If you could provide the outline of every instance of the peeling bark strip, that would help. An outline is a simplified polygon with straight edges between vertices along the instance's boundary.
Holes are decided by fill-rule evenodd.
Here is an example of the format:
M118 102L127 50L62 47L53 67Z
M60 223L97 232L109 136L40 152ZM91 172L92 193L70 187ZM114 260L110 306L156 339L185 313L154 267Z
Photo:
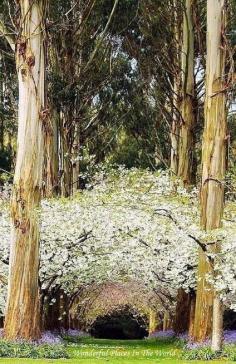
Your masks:
M17 157L11 206L11 212L13 225L11 246L8 297L5 325L5 337L12 340L20 338L27 339L36 339L40 337L38 270L39 266L39 226L37 209L40 203L42 184L43 156L44 143L42 114L45 108L45 65L43 17L45 5L45 0L19 0L21 13L20 26L21 32L19 36L16 48L16 60L19 86L18 143Z
M201 226L207 231L221 227L224 204L224 183L226 164L226 139L227 134L226 107L226 94L220 91L224 89L225 59L225 45L222 43L223 39L222 35L225 30L224 0L207 0L207 57L206 80L205 121L203 140L202 168L201 205ZM217 295L212 288L206 281L206 275L212 272L212 267L206 257L205 253L201 251L199 257L198 280L196 308L195 315L194 336L195 340L200 341L205 340L207 336L211 334L213 322L213 339L214 349L219 348L222 340L219 327L223 324L219 320L222 314L221 310L222 306L218 300ZM214 252L219 251L221 247L216 244L213 248ZM215 328L219 334L215 335Z

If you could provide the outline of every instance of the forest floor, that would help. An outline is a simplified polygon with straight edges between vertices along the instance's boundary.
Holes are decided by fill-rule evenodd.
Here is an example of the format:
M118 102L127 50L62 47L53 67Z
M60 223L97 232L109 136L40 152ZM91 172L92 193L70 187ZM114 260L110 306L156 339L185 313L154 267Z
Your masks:
M162 340L108 340L87 338L83 338L74 343L68 342L67 350L71 359L15 359L11 358L7 359L0 359L0 364L48 364L50 363L61 364L136 364L140 363L157 364L195 364L199 363L204 364L208 363L221 364L230 364L230 361L187 361L180 358L181 352L181 348L178 342L173 342Z

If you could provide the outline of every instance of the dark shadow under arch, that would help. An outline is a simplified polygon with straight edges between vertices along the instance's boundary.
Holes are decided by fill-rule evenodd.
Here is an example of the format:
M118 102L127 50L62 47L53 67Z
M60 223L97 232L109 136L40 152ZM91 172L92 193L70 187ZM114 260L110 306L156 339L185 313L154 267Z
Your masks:
M142 339L146 336L148 336L147 328L147 324L145 318L141 317L138 313L134 313L133 311L128 308L124 308L123 310L114 312L112 314L103 316L99 316L93 324L90 331L92 336L96 338L111 339L124 339L122 340Z

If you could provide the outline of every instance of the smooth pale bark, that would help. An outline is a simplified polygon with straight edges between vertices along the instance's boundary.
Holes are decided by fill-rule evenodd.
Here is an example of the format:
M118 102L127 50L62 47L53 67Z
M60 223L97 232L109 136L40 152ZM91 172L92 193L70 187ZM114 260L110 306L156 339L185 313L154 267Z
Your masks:
M44 106L45 90L45 60L43 40L44 34L43 25L44 1L40 0L32 2L28 0L20 0L19 4L21 13L20 32L17 43L16 61L18 74L19 89L18 144L17 156L11 204L12 228L8 297L4 332L7 339L15 340L20 338L27 339L38 339L40 335L40 318L39 287L38 283L39 279L38 271L39 267L39 236L38 209L41 197L42 181L44 136L43 130L46 122Z
M150 335L157 331L160 327L160 321L158 313L157 314L156 310L150 308L149 313L149 335Z
M227 122L226 111L226 95L224 90L225 58L225 49L222 35L225 27L224 0L207 0L207 56L206 79L205 120L202 151L202 164L201 209L201 223L203 228L207 231L221 227L221 223L224 205L224 184L226 165ZM212 273L214 263L210 264L204 253L201 250L199 260L198 282L196 308L194 335L195 340L200 341L205 340L209 331L206 326L211 325L213 319L213 349L218 351L221 347L222 339L222 322L222 304L220 304L218 295L214 290L206 281L206 274ZM216 244L212 248L213 252L220 252L220 245Z
M223 342L223 305L218 295L215 292L215 296L213 302L213 319L212 338L212 350L217 351L221 350Z
M178 163L178 177L180 177L184 184L189 185L193 180L194 143L194 136L193 138L195 124L196 120L194 108L194 95L195 91L194 76L194 35L193 16L194 0L186 0L185 5L183 28L182 63L181 67L182 69L182 90L181 113L181 120L179 130L179 140Z
M164 312L163 323L163 331L167 331L171 329L172 329L172 322L171 317L168 311L166 311Z

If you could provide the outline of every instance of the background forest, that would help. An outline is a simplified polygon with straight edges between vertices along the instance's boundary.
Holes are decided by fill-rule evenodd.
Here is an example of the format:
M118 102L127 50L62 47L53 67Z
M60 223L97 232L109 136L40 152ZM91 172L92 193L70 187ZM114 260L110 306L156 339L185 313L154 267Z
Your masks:
M45 330L81 330L95 332L104 318L122 315L123 320L129 312L150 336L158 331L173 330L176 335L187 333L191 342L204 343L210 338L213 353L222 350L224 329L235 329L236 315L236 214L235 194L236 182L236 111L235 90L236 0L16 0L1 0L0 5L0 186L1 209L0 222L0 307L4 337L8 340L39 340Z

